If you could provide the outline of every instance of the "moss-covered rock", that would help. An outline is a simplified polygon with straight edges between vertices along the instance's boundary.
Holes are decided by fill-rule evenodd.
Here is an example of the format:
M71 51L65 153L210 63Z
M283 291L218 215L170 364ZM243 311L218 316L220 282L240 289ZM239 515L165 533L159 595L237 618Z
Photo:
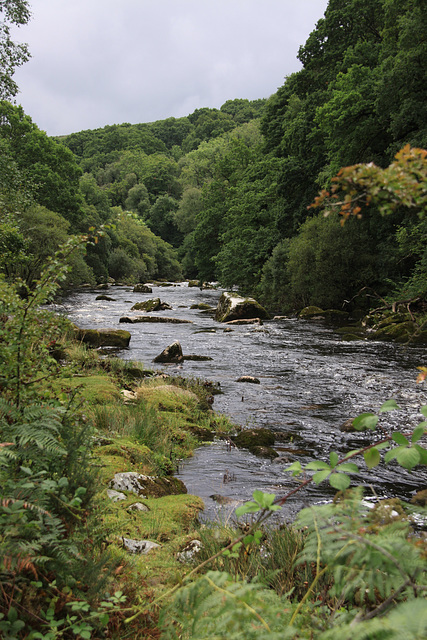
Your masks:
M152 288L145 284L138 284L133 288L133 292L138 293L152 293Z
M228 322L234 320L259 318L264 319L269 317L268 313L255 299L247 297L247 298L234 293L225 292L221 295L215 314L215 319L220 322Z
M115 491L124 492L130 492L145 498L150 497L158 498L170 495L186 494L187 490L183 482L174 476L160 477L155 477L135 472L123 472L116 473L109 483L109 487Z
M97 296L96 296L95 300L98 301L115 301L115 299L109 296L102 294Z
M119 323L167 323L182 324L186 323L190 324L193 322L190 320L183 319L171 317L153 316L138 316L132 317L128 316L124 316L119 318Z
M233 442L239 447L247 449L256 455L258 455L262 448L269 448L273 447L275 440L274 434L269 429L263 428L257 428L255 429L244 429L233 438Z
M173 308L168 304L160 300L160 298L156 298L137 303L132 306L131 311L136 310L149 312L165 310L170 310Z
M199 399L196 394L189 390L176 385L169 384L161 380L148 383L139 387L136 392L139 400L144 400L147 404L164 411L181 412L187 412L191 413L199 403Z
M181 345L179 341L175 341L164 349L161 354L160 354L154 358L153 362L158 363L173 363L182 362L184 358Z
M132 335L127 331L116 329L81 329L75 326L75 335L76 339L81 341L90 346L95 348L108 346L113 347L126 348L129 344Z
M247 375L243 375L245 376L240 376L236 381L236 382L249 383L256 384L260 384L260 380L257 378L253 376Z
M206 303L197 303L190 306L190 309L209 310L215 311L214 310L214 308L210 305Z
M80 396L86 400L89 405L107 404L121 400L121 396L120 391L114 381L108 375L90 375L86 376L79 376L59 378L54 382L54 386L63 389L78 389Z
M310 318L316 316L321 316L324 314L324 310L319 307L313 305L303 308L298 314L300 318Z
M264 446L255 446L250 449L251 453L252 453L258 457L272 459L279 457L279 454L273 448Z
M409 341L417 329L417 325L411 321L405 321L407 322L395 323L389 323L374 331L368 335L368 339L373 340L391 341L404 343Z

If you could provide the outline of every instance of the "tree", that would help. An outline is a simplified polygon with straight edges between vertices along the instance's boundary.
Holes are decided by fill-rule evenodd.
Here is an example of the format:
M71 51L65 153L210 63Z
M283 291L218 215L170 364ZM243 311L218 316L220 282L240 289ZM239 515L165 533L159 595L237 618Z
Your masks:
M23 176L24 182L32 188L33 196L37 203L62 215L72 223L74 227L78 227L81 208L81 198L79 194L79 180L81 172L71 151L62 145L50 138L34 124L29 116L24 113L22 107L13 105L3 100L0 104L0 139L6 140L11 158Z
M14 25L18 27L27 24L31 16L28 0L0 0L0 7L0 100L7 100L13 98L18 92L18 87L13 78L15 70L29 60L30 56L27 45L13 42L11 38L11 27Z

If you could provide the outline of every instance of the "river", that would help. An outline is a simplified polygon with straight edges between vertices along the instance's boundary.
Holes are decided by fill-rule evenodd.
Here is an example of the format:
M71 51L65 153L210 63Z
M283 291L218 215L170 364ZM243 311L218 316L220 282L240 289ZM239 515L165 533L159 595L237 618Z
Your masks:
M288 465L283 457L300 460L303 465L314 458L328 460L330 450L340 455L369 443L373 433L342 433L339 428L346 420L364 412L376 412L387 399L394 398L401 410L381 415L381 423L387 428L413 429L423 418L419 412L420 405L427 404L426 384L416 385L417 366L427 365L426 347L412 347L376 341L344 341L334 328L323 321L307 321L294 318L264 321L263 325L234 326L229 332L210 315L190 307L201 302L216 306L221 290L201 290L182 283L173 286L153 286L151 294L134 293L132 287L112 286L107 292L96 289L80 289L67 296L59 309L81 328L121 328L131 332L130 347L117 353L121 358L142 361L147 368L158 369L174 375L207 379L221 386L222 394L215 396L214 409L227 415L242 426L268 427L277 433L276 449L283 459L261 459L244 450L231 449L222 441L200 447L191 459L182 461L176 475L186 483L188 492L202 497L205 502L205 518L228 521L237 503L250 499L255 488L281 495L296 487L296 480L282 470ZM414 492L427 487L427 471L418 467L410 473L393 462L368 471L362 461L360 474L353 476L353 483L365 485L368 498L397 496L409 500ZM139 314L130 310L134 303L157 297L171 305L172 310L156 313L191 320L193 324L168 324L162 323L118 324L121 316ZM286 503L282 513L284 519L291 520L302 506L330 499L335 493L324 483L316 487L313 483ZM211 361L186 361L181 365L152 365L153 358L176 339L180 341L184 354L210 355ZM240 383L235 380L242 375L256 376L261 384ZM96 301L99 293L107 293L114 301ZM220 505L212 495L226 497L227 504Z

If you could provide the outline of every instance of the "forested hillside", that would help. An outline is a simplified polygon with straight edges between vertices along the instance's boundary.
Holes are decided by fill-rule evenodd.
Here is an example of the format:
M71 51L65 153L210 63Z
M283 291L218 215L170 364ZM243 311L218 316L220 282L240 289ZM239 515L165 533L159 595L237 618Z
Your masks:
M87 231L90 226L108 225L103 239L75 266L67 284L108 280L139 281L156 278L200 278L255 294L272 308L284 311L310 304L339 307L345 299L362 306L368 303L357 292L369 288L377 295L398 298L425 297L427 260L425 253L426 221L420 221L413 208L399 207L388 217L381 216L375 203L363 207L358 220L350 219L342 230L337 213L324 218L323 212L309 207L321 188L327 188L340 167L371 162L385 169L404 145L427 147L426 4L420 0L330 0L327 10L297 54L303 68L290 76L268 100L229 99L220 109L201 108L186 117L139 124L121 124L74 133L58 139L49 139L17 105L1 103L2 191L10 212L17 210L14 203L18 197L21 214L9 221L14 230L2 255L3 270L21 273L30 282L40 258L53 249L70 233ZM32 260L7 262L14 243L30 243Z

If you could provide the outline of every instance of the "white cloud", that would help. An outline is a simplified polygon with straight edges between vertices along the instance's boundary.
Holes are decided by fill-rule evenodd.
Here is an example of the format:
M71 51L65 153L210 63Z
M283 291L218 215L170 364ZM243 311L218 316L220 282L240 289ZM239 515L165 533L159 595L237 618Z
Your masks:
M15 32L15 38L29 43L32 60L17 71L15 78L22 92L16 98L36 123L51 136L121 122L147 122L172 116L182 117L203 106L219 108L226 100L236 98L253 99L267 97L276 91L286 76L301 67L296 58L298 50L323 14L328 0L225 0L62 0L33 0L32 4L33 18L29 25Z

